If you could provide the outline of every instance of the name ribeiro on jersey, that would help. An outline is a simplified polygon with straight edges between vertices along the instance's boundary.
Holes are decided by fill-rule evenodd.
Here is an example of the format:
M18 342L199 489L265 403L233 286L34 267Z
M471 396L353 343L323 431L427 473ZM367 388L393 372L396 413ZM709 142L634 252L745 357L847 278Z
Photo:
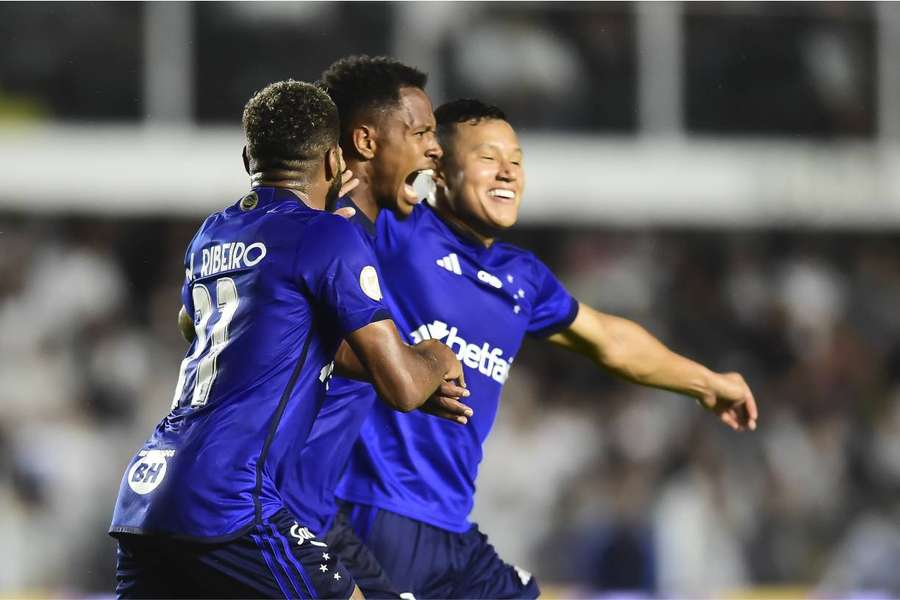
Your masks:
M493 348L486 342L480 346L468 343L458 335L458 329L452 326L448 328L447 324L436 319L430 324L420 326L408 335L415 344L430 339L441 341L456 352L457 358L466 366L477 371L503 385L507 379L513 358L503 359L503 350L499 348Z
M263 242L255 242L248 245L243 242L228 242L202 249L200 277L205 277L240 268L256 266L266 255L267 249ZM187 275L189 279L194 266L194 255L192 252Z

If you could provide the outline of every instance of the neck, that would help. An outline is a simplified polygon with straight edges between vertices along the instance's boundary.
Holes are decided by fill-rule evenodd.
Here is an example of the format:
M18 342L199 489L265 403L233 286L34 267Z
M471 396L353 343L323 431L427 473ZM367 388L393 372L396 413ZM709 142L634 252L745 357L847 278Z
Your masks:
M307 180L295 171L283 170L267 170L251 174L251 187L261 186L285 189L293 193L298 199L311 208L320 210L324 210L324 201L317 203L312 200L308 192L309 185Z
M474 227L463 220L455 214L453 212L446 200L439 195L436 204L435 209L439 216L454 230L458 233L473 240L487 248L491 246L496 239L496 234L492 231L488 231L483 228Z
M371 162L351 160L347 162L347 167L360 182L349 194L354 203L372 222L376 221L381 209L376 200L372 186Z

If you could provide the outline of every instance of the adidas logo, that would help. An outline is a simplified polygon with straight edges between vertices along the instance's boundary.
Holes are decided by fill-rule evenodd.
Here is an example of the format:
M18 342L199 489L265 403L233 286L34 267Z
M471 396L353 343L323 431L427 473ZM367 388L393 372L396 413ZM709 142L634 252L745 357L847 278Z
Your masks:
M449 271L458 275L461 275L462 273L458 257L455 253L452 253L447 256L436 260L437 265Z

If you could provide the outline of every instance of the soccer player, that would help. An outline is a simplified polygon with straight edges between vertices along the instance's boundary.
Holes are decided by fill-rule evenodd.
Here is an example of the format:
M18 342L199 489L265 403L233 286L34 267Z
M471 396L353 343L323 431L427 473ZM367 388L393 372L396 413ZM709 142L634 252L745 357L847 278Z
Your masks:
M378 271L371 251L350 222L321 210L338 194L344 165L338 142L339 127L336 107L324 91L304 82L284 81L267 86L251 98L244 109L245 154L253 189L236 203L206 219L187 249L182 298L186 314L193 315L195 337L182 364L170 411L125 470L109 533L118 538L117 593L120 597L356 597L360 594L347 570L286 506L285 497L293 497L300 452L322 402L338 344L345 339L390 406L407 411L419 406L445 379L462 375L454 354L438 344L409 346L402 341L381 300Z
M385 57L354 56L337 61L323 73L321 84L338 106L341 124L341 146L349 168L360 183L349 196L338 199L337 206L357 210L351 220L370 244L374 244L375 220L382 209L393 212L400 218L411 213L418 199L412 182L421 171L433 172L442 151L437 142L432 104L425 92L426 75L416 69ZM363 382L335 377L330 381L326 401L315 422L303 453L296 489L303 501L296 510L297 515L315 532L323 532L330 547L342 560L367 598L398 597L398 592L384 574L381 568L342 517L338 517L334 490L346 464L362 423L376 401L376 389ZM463 388L445 381L440 394L420 409L464 424L467 416L458 414L465 407L456 401L469 393Z
M524 186L523 155L516 134L501 110L474 100L459 100L437 108L438 135L444 154L437 175L438 190L435 208L421 203L405 221L383 211L377 223L376 254L388 286L384 297L401 330L413 341L440 340L452 348L463 363L475 413L464 428L417 413L397 414L374 404L336 494L350 503L342 509L396 586L421 598L535 598L540 592L531 574L503 562L481 532L466 519L473 505L477 468L498 407L501 390L525 334L589 357L598 365L636 383L675 391L693 397L733 429L755 429L757 409L751 392L739 373L720 374L674 353L636 323L597 311L576 301L542 262L529 252L496 240L499 233L515 224Z

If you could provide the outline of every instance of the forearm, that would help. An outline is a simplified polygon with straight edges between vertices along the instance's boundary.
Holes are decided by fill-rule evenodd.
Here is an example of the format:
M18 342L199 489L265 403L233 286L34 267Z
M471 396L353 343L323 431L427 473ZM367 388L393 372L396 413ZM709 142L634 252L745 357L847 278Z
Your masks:
M603 367L628 380L642 385L655 387L697 397L710 393L711 387L710 382L712 373L704 366L672 351L638 324L621 318L612 317L613 322L607 325L612 331L615 347L609 349L605 353L598 353L594 360Z
M343 340L335 356L335 374L342 377L372 383L372 376L359 359L357 355L346 341Z
M695 397L710 393L712 372L702 365L673 352L645 329L633 321L598 312L582 304L577 318L570 328L551 337L550 341L571 350L584 355L600 366L621 377L635 383L669 390Z
M438 388L449 370L449 366L440 347L440 342L429 341L413 346L407 346L401 350L401 355L396 363L403 366L399 369L378 369L373 372L372 381L382 398L388 401L394 409L406 412L419 408Z
M186 309L182 306L179 311L177 320L179 330L185 340L189 343L193 342L195 335L193 320L187 313Z
M384 401L397 410L409 411L421 406L449 374L451 379L458 377L461 368L452 351L441 343L431 340L412 347L402 341L393 322L388 320L373 323L348 335L346 341L355 358L345 351L340 352L341 372L361 375L361 369L370 374L371 380Z

